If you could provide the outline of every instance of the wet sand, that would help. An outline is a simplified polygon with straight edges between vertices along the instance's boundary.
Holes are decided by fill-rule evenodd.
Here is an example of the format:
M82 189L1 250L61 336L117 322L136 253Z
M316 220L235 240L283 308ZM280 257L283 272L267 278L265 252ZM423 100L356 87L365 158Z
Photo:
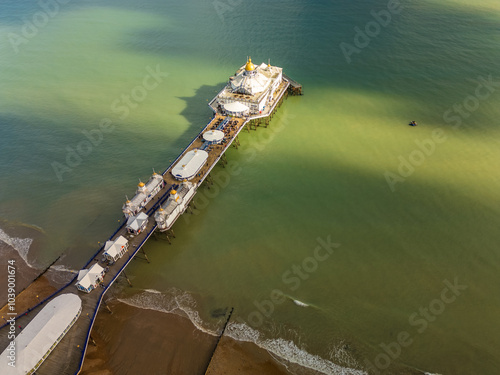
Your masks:
M23 291L16 297L15 304L15 312L21 314L26 311L30 308L34 307L37 303L52 294L56 289L55 287L51 285L47 278L44 276L40 276L36 281L32 283ZM0 315L5 316L8 310L9 305L4 305L0 310Z
M0 239L0 307L3 307L7 302L7 298L8 290L7 286L9 266L13 264L15 268L15 285L16 295L18 295L32 283L43 271L43 269L32 268L23 260L18 251ZM45 235L38 229L18 224L1 221L2 226L1 229L12 239L32 239L29 249L31 252L34 248L36 254L36 252L43 242ZM20 312L24 311L20 306L16 306L16 311ZM42 286L36 289L41 292L45 289ZM36 291L34 295L36 298Z
M41 299L51 294L55 289L44 276L39 277L34 284L33 281L39 276L42 271L28 266L14 249L4 243L0 243L0 250L2 255L0 261L0 280L2 280L0 284L0 306L2 306L0 313L4 313L7 306L8 280L9 261L14 261L15 271L15 288L16 300L15 311L21 313L36 304L37 296Z
M91 335L97 345L89 344L81 374L86 375L117 374L140 374L145 373L149 375L162 374L203 374L209 360L217 338L204 333L196 329L187 318L151 310L145 310L129 306L119 302L115 301L107 304L113 313L109 313L106 309L101 308L98 315Z
M198 330L187 318L173 314L141 309L124 304L117 301L107 303L112 313L103 308L99 311L91 336L96 344L89 343L81 375L143 374L156 375L172 374L201 375L205 374L218 338ZM223 337L214 353L208 374L257 374L284 375L290 373L285 366L278 362L266 351L251 343L239 342L227 337ZM317 374L306 369L302 371L293 371L296 375Z
M301 375L320 375L321 373L293 364L283 360L283 363L278 361L265 350L252 343L238 341L224 335L220 342L208 369L206 375L260 374L273 375L284 375L288 374Z

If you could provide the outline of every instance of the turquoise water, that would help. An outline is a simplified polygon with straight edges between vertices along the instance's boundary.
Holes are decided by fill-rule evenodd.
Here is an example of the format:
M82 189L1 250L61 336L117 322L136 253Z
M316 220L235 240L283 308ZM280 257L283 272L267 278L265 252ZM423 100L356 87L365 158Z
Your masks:
M171 2L113 2L91 1L64 5L15 52L8 33L22 35L23 20L32 20L40 6L27 2L8 3L0 15L0 139L1 219L42 227L46 239L27 254L30 262L42 268L62 253L68 268L78 268L119 223L121 205L138 181L167 166L212 116L206 104L250 54L255 62L271 60L304 86L305 96L288 98L267 129L241 134L241 148L227 153L236 173L217 167L218 185L199 193L195 215L184 216L174 227L177 237L171 247L165 240L150 241L145 249L152 263L134 262L127 273L133 278L134 290L121 292L120 298L138 306L169 310L174 300L204 329L217 330L219 321L211 316L214 309L235 306L235 318L230 335L257 343L286 357L331 374L339 371L333 364L367 370L372 362L384 368L382 344L396 343L401 332L407 332L412 342L390 360L396 371L401 366L444 374L495 374L500 364L497 275L500 268L498 188L500 184L498 130L500 73L498 44L499 4L484 0L472 4L453 1L402 2L403 9L347 62L339 46L343 42L354 46L355 26L362 29L374 19L370 12L387 9L387 2L217 2L193 2L188 5ZM113 130L59 180L51 164L66 163L67 152L86 139L82 131L96 130L104 118L112 121ZM111 107L142 84L145 76L158 67L165 75L125 117ZM324 261L313 260L319 237L338 244ZM467 288L445 296L443 301L442 292L456 279ZM283 303L267 304L276 288L289 297ZM491 75L492 84L476 93L480 78ZM391 187L386 178L388 171L399 179ZM412 160L413 165L400 176L398 168ZM405 126L412 119L419 121L418 128ZM272 312L265 319L257 306ZM310 307L297 306L292 300L302 301ZM466 106L461 115L453 106ZM426 319L421 307L432 311Z

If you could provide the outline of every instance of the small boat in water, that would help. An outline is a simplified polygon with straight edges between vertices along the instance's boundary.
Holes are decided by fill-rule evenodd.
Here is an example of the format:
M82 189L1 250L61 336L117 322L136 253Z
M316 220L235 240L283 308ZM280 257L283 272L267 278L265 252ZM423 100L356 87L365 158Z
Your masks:
M417 126L418 125L416 121L412 121L408 124L411 126Z

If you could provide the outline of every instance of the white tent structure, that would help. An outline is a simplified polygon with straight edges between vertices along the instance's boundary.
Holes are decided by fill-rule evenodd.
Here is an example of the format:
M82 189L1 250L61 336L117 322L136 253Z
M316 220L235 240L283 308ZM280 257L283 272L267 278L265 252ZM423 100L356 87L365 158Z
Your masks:
M127 251L128 247L128 241L124 236L120 236L114 241L106 241L104 248L104 255L107 259L112 261L116 261L123 256L123 254Z
M3 375L18 375L33 374L62 339L78 318L81 312L82 304L81 299L77 295L68 293L59 296L50 301L17 336L15 339L15 367L9 366L11 350L7 347L1 355L0 360L0 373Z
M129 233L134 234L136 235L141 233L146 227L148 222L148 215L146 215L143 211L136 216L130 217L127 222L126 228Z
M219 143L223 140L224 136L224 132L219 130L212 130L205 132L203 135L203 139L208 142L215 143Z
M98 286L100 282L102 282L105 271L100 265L96 263L91 268L87 269L80 270L77 279L77 283L75 284L79 290L89 293Z
M234 102L230 102L223 105L224 111L225 111L227 115L240 117L245 116L249 114L249 107L241 102L236 101Z
M173 168L171 172L174 177L178 180L189 180L193 178L199 171L203 166L208 158L208 154L205 150L195 149L186 153L181 159Z

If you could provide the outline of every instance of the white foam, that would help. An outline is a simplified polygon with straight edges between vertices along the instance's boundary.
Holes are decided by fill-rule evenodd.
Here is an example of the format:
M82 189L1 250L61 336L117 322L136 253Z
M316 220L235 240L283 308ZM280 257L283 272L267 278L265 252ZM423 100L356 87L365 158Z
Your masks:
M23 238L25 239L15 237L11 237L0 228L0 240L16 250L27 265L32 268L37 268L28 262L28 253L31 245L34 239L28 238Z
M146 289L143 291L150 293L162 294L161 293L161 292L154 289Z
M306 303L294 299L293 302L297 305L303 307L308 307L310 306Z
M351 354L348 349L346 341L342 341L332 344L329 349L329 358L333 360L337 363L341 363L347 366L352 367L362 367Z
M52 281L58 284L65 284L71 280L78 271L68 268L64 265L52 265L49 269L47 273L47 277Z
M166 313L174 313L189 318L192 323L201 331L214 336L218 335L217 327L208 327L203 321L196 310L196 301L189 293L173 288L172 288L165 292L161 292L153 289L148 289L129 298L125 299L117 299L121 302L134 307L158 311Z
M224 333L235 340L251 342L266 350L278 360L283 359L307 368L329 375L368 375L363 371L338 365L319 356L311 354L300 348L293 342L281 338L273 339L262 339L260 332L242 323L229 322ZM207 323L202 321L196 309L196 302L193 296L176 288L172 288L165 292L152 289L147 289L129 298L117 300L121 302L134 307L181 315L189 318L194 325L200 330L214 336L219 335L222 322L220 321L213 327L207 327ZM340 343L338 348L333 347L330 352L331 358L353 366L358 365L354 359L347 358L348 353ZM274 334L283 333L280 329L275 328L279 331ZM300 336L298 340L300 345Z
M53 270L59 272L68 272L74 274L78 273L78 271L76 270L70 269L68 268L64 265L52 265L50 268L50 270Z
M247 325L242 323L238 323L230 322L226 328L226 335L236 340L242 341L251 342L277 356L304 367L312 369L328 375L368 375L364 371L351 368L343 367L320 357L309 353L296 346L294 342L285 340L281 338L273 339L261 339L260 333Z

